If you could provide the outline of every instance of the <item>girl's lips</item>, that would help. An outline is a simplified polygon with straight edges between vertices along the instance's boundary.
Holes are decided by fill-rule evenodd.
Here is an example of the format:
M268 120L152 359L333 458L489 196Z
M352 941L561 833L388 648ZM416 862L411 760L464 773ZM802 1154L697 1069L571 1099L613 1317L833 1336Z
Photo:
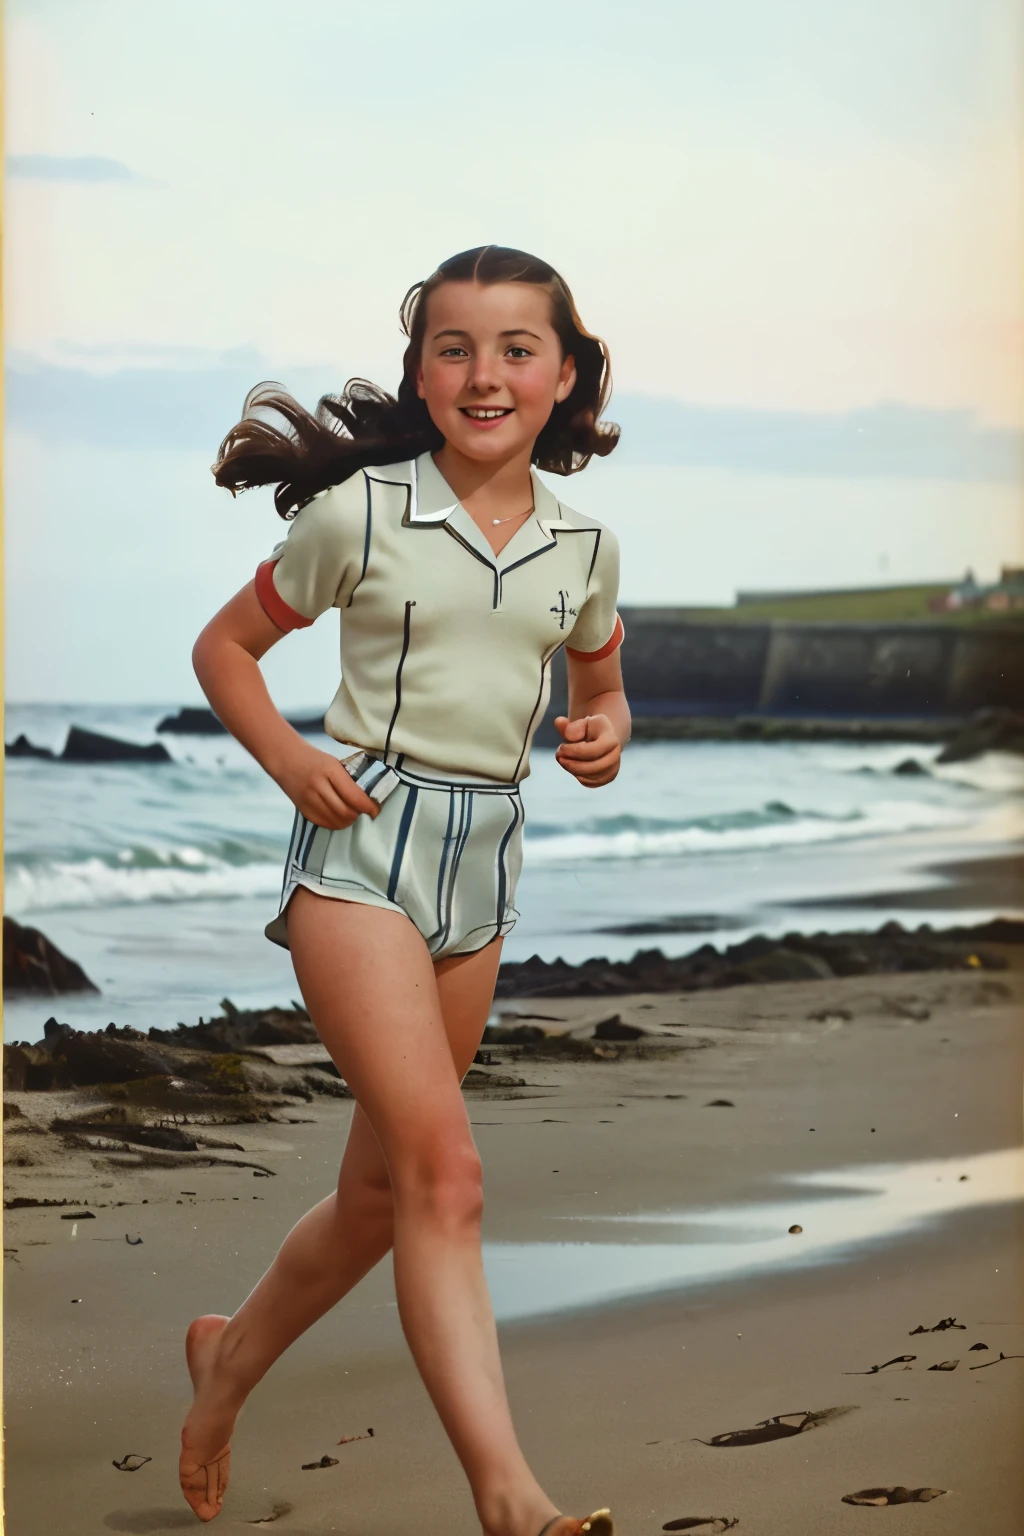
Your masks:
M513 408L500 408L504 414L487 418L476 417L470 414L467 408L459 408L460 412L468 422L478 429L483 430L493 429L513 414Z

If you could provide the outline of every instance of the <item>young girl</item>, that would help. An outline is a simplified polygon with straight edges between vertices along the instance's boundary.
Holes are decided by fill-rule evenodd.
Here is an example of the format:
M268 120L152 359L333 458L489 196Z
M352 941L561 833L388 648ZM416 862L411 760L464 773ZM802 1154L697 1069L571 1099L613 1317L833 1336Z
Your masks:
M196 674L215 712L296 806L279 910L265 933L289 949L306 1008L356 1101L336 1189L295 1224L272 1265L233 1317L205 1315L189 1325L185 1352L196 1395L182 1432L180 1486L200 1520L218 1515L227 1483L230 1436L241 1404L275 1359L392 1249L400 1322L423 1380L466 1473L485 1536L613 1536L607 1508L581 1520L561 1514L530 1472L512 1426L481 1255L482 1170L459 1085L481 1042L520 870L523 815L519 789L550 690L549 662L565 646L570 700L555 757L585 787L614 779L630 729L619 664L618 547L612 532L557 500L531 466L568 476L614 448L619 429L598 420L611 388L606 347L582 326L568 289L551 266L520 251L488 245L453 257L405 296L401 321L409 339L397 401L360 379L310 414L274 385L253 390L213 469L217 483L233 490L276 483L275 506L292 524L249 583L206 625L192 652ZM342 681L324 719L327 734L350 749L339 757L307 743L276 711L257 662L279 639L332 607L341 610Z

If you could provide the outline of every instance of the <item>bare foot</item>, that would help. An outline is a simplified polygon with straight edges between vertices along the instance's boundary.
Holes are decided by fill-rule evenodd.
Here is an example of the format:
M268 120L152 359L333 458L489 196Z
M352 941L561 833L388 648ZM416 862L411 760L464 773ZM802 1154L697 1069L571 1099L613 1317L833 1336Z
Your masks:
M192 1320L186 1335L186 1358L195 1396L181 1433L182 1450L179 1460L179 1481L185 1498L199 1519L209 1521L220 1512L229 1474L230 1458L229 1440L240 1405L238 1397L216 1380L216 1365L221 1333L229 1318L219 1315L206 1315Z
M609 1509L605 1508L581 1520L567 1516L555 1517L551 1523L543 1529L539 1536L614 1536L614 1529Z

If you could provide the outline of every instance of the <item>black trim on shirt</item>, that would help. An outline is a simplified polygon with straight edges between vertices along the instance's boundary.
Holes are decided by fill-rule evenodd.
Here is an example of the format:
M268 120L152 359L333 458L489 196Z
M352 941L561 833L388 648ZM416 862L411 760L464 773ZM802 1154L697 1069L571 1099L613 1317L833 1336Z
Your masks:
M521 751L513 775L517 777L529 744L531 731L538 711L543 693L548 664L556 653L564 645L564 641L560 641L542 660L540 685L534 707L529 719Z
M395 705L387 733L384 748L385 754L390 748L390 743L392 732L398 716L401 702L401 688L402 672L409 647L411 630L411 607L416 605L415 600L406 600L405 608L403 644L396 673L395 688Z
M371 540L372 518L372 502L371 479L364 470L363 474L366 485L366 516L363 557L361 572L359 577L353 588L346 606L351 606L355 593L365 576L367 571Z

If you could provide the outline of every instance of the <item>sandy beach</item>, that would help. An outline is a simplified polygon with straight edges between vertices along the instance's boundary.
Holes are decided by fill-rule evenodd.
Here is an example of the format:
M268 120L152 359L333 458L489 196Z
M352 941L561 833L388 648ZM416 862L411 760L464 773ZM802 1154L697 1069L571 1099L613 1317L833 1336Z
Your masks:
M643 1041L582 1060L534 1058L513 1046L490 1049L464 1090L486 1176L485 1255L499 1319L508 1386L523 1445L542 1482L567 1512L611 1505L623 1536L731 1527L686 1523L713 1517L764 1536L885 1528L1015 1535L1024 1524L1024 1357L1024 1339L1021 1111L1023 955L1006 945L1009 970L850 977L671 995L502 1001L501 1012L585 1037L611 1012L646 1031ZM177 1436L189 1398L182 1337L192 1315L237 1307L291 1224L332 1187L352 1101L320 1097L277 1110L279 1122L219 1127L222 1162L204 1166L185 1155L62 1149L31 1125L69 1111L57 1093L8 1092L5 1197L75 1202L5 1211L7 1528L11 1533L172 1532L197 1525L176 1485ZM236 1429L231 1486L216 1528L381 1536L478 1532L468 1490L404 1345L387 1260L273 1368L247 1404ZM886 1485L945 1490L924 1510L872 1513L843 1496ZM786 1415L768 1442L707 1443ZM152 1458L134 1472L114 1467L126 1455ZM902 1164L902 1185L873 1169ZM841 1182L858 1169L862 1194Z

